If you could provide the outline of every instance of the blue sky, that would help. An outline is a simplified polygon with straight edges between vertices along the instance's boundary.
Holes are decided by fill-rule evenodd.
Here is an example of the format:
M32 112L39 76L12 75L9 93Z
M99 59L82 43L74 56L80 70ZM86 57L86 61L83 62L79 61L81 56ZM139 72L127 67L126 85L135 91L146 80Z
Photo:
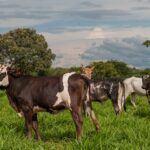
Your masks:
M150 0L128 0L124 1L118 0L71 0L28 0L24 1L18 0L0 0L0 34L16 28L23 27L28 27L36 29L37 32L44 35L49 45L49 46L56 55L56 58L53 64L54 67L62 67L79 66L82 64L88 64L94 61L107 60L115 59L123 61L132 66L145 68L150 67L150 49L143 46L140 44L145 40L150 39Z

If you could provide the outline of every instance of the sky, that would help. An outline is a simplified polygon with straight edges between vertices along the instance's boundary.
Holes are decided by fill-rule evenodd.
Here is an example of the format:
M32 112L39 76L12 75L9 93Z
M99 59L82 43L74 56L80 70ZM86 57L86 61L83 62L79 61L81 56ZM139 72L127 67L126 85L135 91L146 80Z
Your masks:
M35 29L38 33L43 35L48 43L49 47L57 55L53 63L53 67L73 67L79 66L82 64L87 65L93 62L98 61L117 60L125 62L130 66L133 66L139 68L150 68L150 47L148 48L141 44L146 40L150 40L150 0L87 0L0 0L0 32L1 34L17 28L22 28L27 27Z

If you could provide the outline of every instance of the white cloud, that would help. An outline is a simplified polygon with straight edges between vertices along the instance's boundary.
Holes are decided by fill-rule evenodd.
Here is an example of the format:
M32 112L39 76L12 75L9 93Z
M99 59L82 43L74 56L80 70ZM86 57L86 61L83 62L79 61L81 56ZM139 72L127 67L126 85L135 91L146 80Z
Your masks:
M122 59L122 57L127 57L137 55L137 51L140 56L143 51L140 51L140 48L145 48L141 46L142 40L148 39L150 31L150 28L138 28L114 29L113 30L109 29L103 29L99 27L97 27L93 29L81 30L74 32L74 31L58 33L53 34L44 32L42 33L45 37L48 42L49 46L56 55L57 56L61 55L61 57L56 58L55 63L54 61L54 66L68 66L66 67L73 66L79 66L82 64L80 63L86 64L90 63L92 61L103 59L103 60L110 59ZM120 49L124 49L124 52L120 54ZM139 66L143 65L141 64L143 63L139 62ZM141 42L137 45L136 45L139 41ZM137 65L138 67L138 62L136 59ZM140 58L143 59L146 56ZM124 60L127 62L126 58ZM136 57L139 59L140 57ZM135 66L135 63L131 63L134 64ZM132 49L132 54L131 52Z
M90 63L91 60L96 59L100 59L100 56L109 55L112 51L103 51L102 50L100 54L97 48L101 48L102 44L104 46L106 39L109 41L108 46L111 42L111 49L114 50L119 47L119 45L128 49L138 49L133 42L127 41L127 42L123 40L127 39L131 39L131 41L140 37L143 39L149 38L150 28L149 29L150 21L150 17L149 0L127 0L125 1L115 0L111 2L108 0L95 0L91 1L79 0L74 1L66 0L58 1L42 0L28 0L24 1L16 0L0 0L0 31L2 32L7 29L22 27L29 27L34 28L38 31L43 34L48 42L49 46L56 55L58 56L55 61L54 66L65 66L80 65L80 63ZM89 54L90 59L83 59L79 56L85 54ZM97 50L92 50L92 48L97 49ZM117 39L119 44L117 46ZM114 58L119 58L115 56Z
M69 32L55 33L55 34L43 32L44 33L39 33L45 36L47 43L48 41L49 46L56 55L56 60L55 60L53 65L58 67L63 66L67 67L71 66L75 66L82 65L80 64L85 62L80 59L80 54L82 54L85 50L86 49L90 46L92 41L88 39L87 40L87 35L88 37L90 31L86 30L82 30L84 31ZM57 59L57 55L60 56L61 55L60 59L59 57Z
M103 60L118 60L123 61L130 65L137 67L144 67L149 68L150 66L150 57L149 59L150 53L150 49L142 45L142 43L147 39L143 37L125 37L127 38L123 38L117 39L119 38L110 39L112 38L108 39L107 38L102 40L103 42L100 44L95 45L91 45L81 56L81 58L88 62Z
M134 37L138 36L143 37L147 37L148 39L150 31L150 27L144 27L146 28L141 27L123 28L111 29L109 28L105 29L107 28L103 29L98 27L95 27L90 33L88 37L90 39L98 39L111 38L115 39L113 38L119 38Z
M92 31L91 32L87 38L89 39L93 39L104 38L106 37L106 33L103 29L99 28L95 27L97 28L92 29L94 30Z
M8 19L0 19L0 29L1 27L4 28L15 28L27 26L32 26L40 24L47 22L47 20L41 20L35 19L31 19L17 18L10 18Z

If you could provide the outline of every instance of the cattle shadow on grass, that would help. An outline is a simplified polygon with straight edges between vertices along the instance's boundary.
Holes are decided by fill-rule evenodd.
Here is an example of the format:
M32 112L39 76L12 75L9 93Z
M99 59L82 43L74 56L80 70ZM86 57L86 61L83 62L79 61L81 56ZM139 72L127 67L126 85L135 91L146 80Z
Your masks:
M55 116L52 116L52 118L49 116L46 117L48 118L41 117L39 120L39 129L42 140L43 141L47 142L52 140L55 141L68 141L76 139L75 132L75 128L72 118L68 118L71 116L66 116L66 118L63 116L56 116L56 119ZM59 118L62 117L61 119Z
M51 129L50 128L48 130L48 126L46 130L44 130L43 126L39 126L39 130L41 137L41 141L46 142L48 142L52 140L57 142L64 141L69 142L67 141L72 141L76 139L75 132L75 128L72 129L68 128L68 130L64 129L64 131L59 131L60 125L55 125L55 128ZM26 134L26 130L24 126L25 125L12 124L14 125L10 127L14 128L14 132L15 132L17 136L18 133L18 137L20 135L24 137L25 138L27 138ZM32 136L32 140L36 140L34 131L32 131L33 135ZM62 128L65 126L60 127ZM74 125L73 122L72 124ZM51 126L50 124L49 128L50 126Z
M140 108L132 114L135 116L141 118L145 118L150 119L150 109L146 109L143 107L141 108Z
M42 126L42 128L40 130L42 141L47 142L51 141L52 140L56 142L64 141L66 142L75 141L76 139L76 132L75 127L73 121L69 119L70 120L64 120L66 121L61 120L57 120L54 124L50 124L46 126L46 130L44 130L44 126ZM85 138L85 137L89 136L93 137L91 136L95 135L96 131L95 132L94 126L91 131L88 127L88 131L86 131L86 128L84 124L87 122L84 122L83 125L82 131L82 135L81 139Z
M55 132L51 133L47 132L47 133L42 134L41 139L42 137L42 141L47 142L52 140L57 142L64 141L69 142L67 141L72 141L76 139L75 135L75 131L69 130L67 131L62 132L58 133L60 132L53 133Z

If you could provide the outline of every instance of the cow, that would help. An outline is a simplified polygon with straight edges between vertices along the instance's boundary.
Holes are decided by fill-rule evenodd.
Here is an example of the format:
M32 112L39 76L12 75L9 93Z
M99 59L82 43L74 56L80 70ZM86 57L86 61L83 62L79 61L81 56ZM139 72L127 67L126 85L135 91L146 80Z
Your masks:
M0 87L5 89L7 95L10 103L13 108L19 113L23 115L25 119L25 126L27 130L27 138L31 139L32 135L32 128L34 131L37 139L40 140L41 138L39 134L38 127L37 112L42 111L51 113L55 113L65 109L69 109L72 115L75 124L76 130L76 137L79 142L81 138L81 132L83 123L82 114L82 107L85 100L87 104L86 108L90 116L97 131L101 128L100 127L95 114L92 108L91 101L89 97L89 83L88 79L81 75L74 72L69 73L65 73L63 76L57 77L56 76L52 77L45 76L41 77L28 76L24 75L19 75L13 67L9 67L1 64L0 69Z
M134 107L136 107L135 100L135 96L138 95L142 96L146 96L146 90L142 88L142 78L136 77L133 76L133 77L128 78L123 81L124 86L125 88L125 92L124 99L125 101L130 94L131 96L131 102Z
M115 113L118 114L121 112L122 112L123 108L125 109L124 106L124 101L122 97L124 94L124 86L122 80L107 79L103 79L101 80L93 81L91 80L90 83L90 99L92 99L94 101L103 102L108 99L111 99L112 103L114 107ZM91 79L92 73L94 68L94 67L89 66L87 67L83 67L82 65L81 70L82 74Z
M148 101L150 105L150 75L144 75L142 78L142 87L145 91L146 89L146 96L148 97Z
M112 103L114 107L115 113L118 114L122 112L123 110L124 104L124 100L123 102L122 96L124 93L124 86L122 82L123 81L110 79L105 79L107 80L91 81L90 84L90 92L91 96L90 99L92 99L94 101L103 102L109 99L111 99Z

